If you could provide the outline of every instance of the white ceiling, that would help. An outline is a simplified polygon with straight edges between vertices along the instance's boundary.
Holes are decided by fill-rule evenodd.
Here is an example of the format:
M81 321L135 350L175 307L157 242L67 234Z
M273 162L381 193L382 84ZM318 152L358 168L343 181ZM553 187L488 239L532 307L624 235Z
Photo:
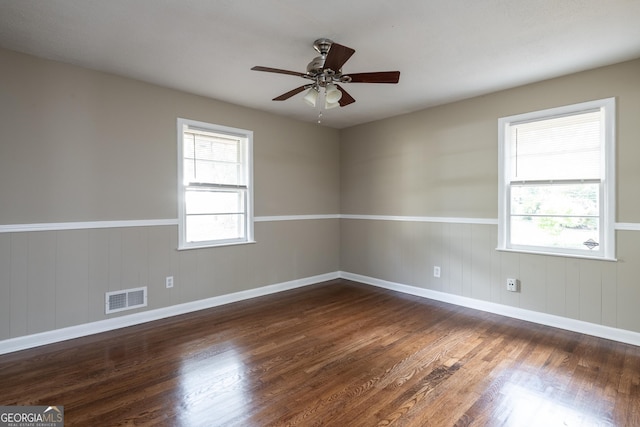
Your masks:
M302 93L286 101L275 102L270 99L308 82L296 76L250 71L256 65L306 72L306 65L317 54L311 45L316 38L328 37L357 51L343 68L343 73L401 70L400 81L398 85L353 83L343 86L358 101L346 107L323 111L323 126L342 128L499 90L640 57L640 0L328 0L318 1L296 0L0 0L0 47L113 73L315 123L319 111L302 103Z

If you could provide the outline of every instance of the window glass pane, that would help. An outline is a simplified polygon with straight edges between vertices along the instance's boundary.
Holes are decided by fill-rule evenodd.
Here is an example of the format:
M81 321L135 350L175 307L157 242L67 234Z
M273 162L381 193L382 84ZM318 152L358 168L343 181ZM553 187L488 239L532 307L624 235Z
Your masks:
M237 138L198 134L187 131L183 134L184 144L184 179L186 184L192 182L221 184L228 185L244 185L244 182L241 165L242 160L241 151L242 140Z
M186 217L186 242L193 242L220 240L241 239L246 237L245 220L245 215L241 214L230 214L226 215L198 215Z
M218 213L237 213L244 212L244 201L245 199L243 191L234 192L228 191L221 191L187 190L185 194L186 211L187 215L197 214Z
M599 243L598 218L587 218L545 217L511 216L511 243L515 245L548 247L584 250L592 250L585 243L591 241ZM599 246L595 246L593 250L597 250Z
M525 185L511 185L511 214L520 215L544 215L599 216L599 184L595 183L583 184Z
M511 125L510 130L511 174L510 179L514 181L535 180L584 179L601 179L600 160L601 118L602 114L599 110L575 115L553 118L531 122Z
M184 159L183 162L183 181L184 185L188 185L190 183L197 182L195 179L195 165L193 159Z
M229 162L239 162L239 140L222 140L218 138L199 135L195 135L195 157L200 159L211 160L215 160Z
M185 179L185 185L192 182L231 185L244 185L244 181L241 172L241 165L234 163L223 163L214 161L204 160L185 159L183 168Z
M183 135L183 157L192 159L195 158L195 134L184 132Z

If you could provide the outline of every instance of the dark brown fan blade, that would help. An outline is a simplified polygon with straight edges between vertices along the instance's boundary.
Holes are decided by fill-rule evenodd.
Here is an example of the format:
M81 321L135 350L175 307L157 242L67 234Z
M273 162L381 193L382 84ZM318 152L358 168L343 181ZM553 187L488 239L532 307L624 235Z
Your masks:
M391 83L393 84L398 83L400 75L400 71L388 71L384 72L376 72L360 73L348 74L348 77L350 77L352 83Z
M336 85L338 89L342 92L342 95L339 101L338 101L341 107L342 107L346 106L355 102L355 99L339 85Z
M299 87L281 95L273 99L273 101L282 101L286 100L295 95L303 91L308 88L308 85L304 85L300 87Z
M276 73L292 75L293 75L301 77L307 76L305 75L307 74L298 72L286 70L267 67L259 66L254 66L251 70L259 71Z
M351 56L354 54L355 50L345 46L336 43L332 43L326 58L324 66L324 69L330 69L336 72L338 72Z

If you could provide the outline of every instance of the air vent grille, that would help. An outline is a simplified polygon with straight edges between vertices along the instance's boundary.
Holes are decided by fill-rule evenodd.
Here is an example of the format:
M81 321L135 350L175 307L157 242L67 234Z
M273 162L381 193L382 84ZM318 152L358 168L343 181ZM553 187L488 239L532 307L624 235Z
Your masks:
M105 295L105 313L107 314L147 306L147 287L139 287L141 288L136 288L118 291L107 292Z

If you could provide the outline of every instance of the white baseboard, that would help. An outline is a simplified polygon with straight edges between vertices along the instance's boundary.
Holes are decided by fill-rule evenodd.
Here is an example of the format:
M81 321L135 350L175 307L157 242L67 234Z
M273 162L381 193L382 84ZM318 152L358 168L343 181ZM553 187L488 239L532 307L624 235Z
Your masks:
M558 316L495 303L432 290L408 285L401 284L347 272L340 272L340 277L346 279L391 290L470 308L553 327L616 341L634 345L640 346L640 333Z
M0 354L4 354L126 327L240 301L341 278L408 294L523 320L598 337L640 346L640 333L591 323L504 305L383 280L352 273L339 271L290 281L186 303L136 313L119 317L0 341Z
M293 289L339 278L338 271L326 274L309 277L219 296L136 313L119 317L33 334L0 341L0 354L4 354L18 351L99 333L149 322L235 302Z

